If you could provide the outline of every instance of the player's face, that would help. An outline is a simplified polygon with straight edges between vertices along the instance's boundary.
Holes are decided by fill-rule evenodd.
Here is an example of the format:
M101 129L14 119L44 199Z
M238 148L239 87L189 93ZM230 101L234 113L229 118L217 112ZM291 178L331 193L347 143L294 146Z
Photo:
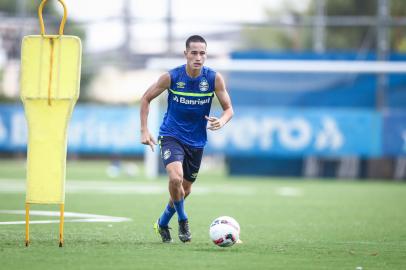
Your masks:
M191 42L189 46L184 53L187 60L187 65L190 71L197 71L201 69L206 59L206 45L205 43L197 42Z

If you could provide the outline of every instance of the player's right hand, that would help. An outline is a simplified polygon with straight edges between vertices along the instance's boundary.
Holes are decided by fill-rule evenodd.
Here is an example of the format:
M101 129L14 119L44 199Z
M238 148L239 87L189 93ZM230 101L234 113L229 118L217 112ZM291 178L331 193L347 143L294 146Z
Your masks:
M150 146L152 151L154 152L154 145L158 144L156 142L149 132L150 131L145 131L147 132L142 132L141 135L141 143L145 145L149 145Z

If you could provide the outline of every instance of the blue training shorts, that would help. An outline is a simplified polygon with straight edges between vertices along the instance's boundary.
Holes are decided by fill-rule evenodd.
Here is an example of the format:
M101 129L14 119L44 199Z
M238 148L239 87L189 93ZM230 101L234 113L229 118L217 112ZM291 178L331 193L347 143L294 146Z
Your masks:
M177 161L182 162L183 166L183 178L188 181L193 182L196 180L200 166L203 154L203 148L197 148L191 147L182 143L174 137L164 136L159 136L158 140L160 147L160 155L163 163L165 167L170 163Z

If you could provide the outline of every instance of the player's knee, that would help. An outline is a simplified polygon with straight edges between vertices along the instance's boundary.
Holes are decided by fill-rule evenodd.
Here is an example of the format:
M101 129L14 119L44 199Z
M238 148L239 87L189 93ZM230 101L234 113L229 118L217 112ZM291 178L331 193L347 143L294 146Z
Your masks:
M181 186L183 181L183 179L182 175L176 174L172 174L174 175L171 175L169 179L170 185L175 186Z

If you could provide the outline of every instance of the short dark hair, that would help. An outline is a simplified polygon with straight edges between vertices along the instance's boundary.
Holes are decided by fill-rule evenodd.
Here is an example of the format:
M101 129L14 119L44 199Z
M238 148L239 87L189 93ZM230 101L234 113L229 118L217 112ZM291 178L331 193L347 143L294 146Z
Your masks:
M207 44L205 40L202 36L198 35L193 35L189 37L186 41L186 48L189 48L190 47L190 43L194 42L198 42L205 43L206 47L207 45Z

